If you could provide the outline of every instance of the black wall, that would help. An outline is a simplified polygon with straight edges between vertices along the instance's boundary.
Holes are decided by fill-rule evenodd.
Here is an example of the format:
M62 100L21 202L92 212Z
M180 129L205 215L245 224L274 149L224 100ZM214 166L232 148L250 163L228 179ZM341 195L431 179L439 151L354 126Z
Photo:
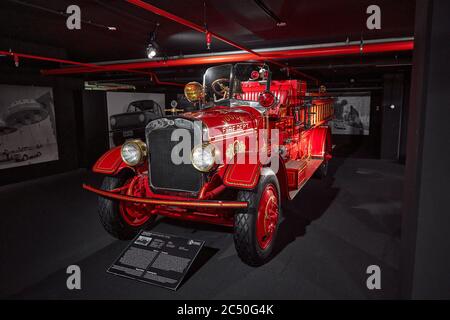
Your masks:
M410 72L403 70L396 73L389 72L382 75L382 87L378 90L371 90L369 93L371 98L370 111L370 127L368 136L356 135L333 135L333 142L336 146L332 153L336 156L345 157L383 159L404 162L406 157L407 123L409 107L410 77ZM390 108L392 104L396 107L394 109Z
M418 0L416 4L417 10L416 15L415 46L412 75L406 165L404 195L404 208L402 226L402 255L401 264L402 292L405 298L432 299L450 299L450 203L449 199L450 163L450 132L448 123L450 116L450 65L448 60L450 51L450 21L448 17L450 10L450 0Z
M55 161L0 170L0 185L7 184L54 174L71 170L78 168L77 141L76 106L76 96L83 87L83 81L75 79L43 77L35 72L24 70L20 68L4 69L0 69L0 83L11 85L26 85L45 86L53 88L54 101L59 160Z
M382 110L382 124L381 135L380 158L385 159L398 160L400 155L401 120L402 118L404 98L404 75L400 73L398 74L386 74L384 77L384 82Z
M79 161L80 167L91 168L92 166L103 153L109 149L108 120L106 93L98 91L84 91L80 93L79 121L77 121L79 128L78 147Z

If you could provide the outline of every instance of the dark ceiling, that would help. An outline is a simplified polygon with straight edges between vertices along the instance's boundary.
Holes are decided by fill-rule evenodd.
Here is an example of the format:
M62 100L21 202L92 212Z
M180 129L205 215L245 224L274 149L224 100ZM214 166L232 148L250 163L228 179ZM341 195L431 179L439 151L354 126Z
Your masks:
M148 12L122 0L1 0L0 5L0 50L10 49L30 53L38 53L40 46L55 48L52 53L75 61L90 62L135 59L145 58L145 48L156 22L160 23L157 40L162 50L162 54L167 56L208 52L203 34ZM205 22L210 30L252 49L320 43L337 42L349 40L376 39L413 36L415 4L414 0L283 0L263 0L264 4L288 25L279 28L275 21L260 8L255 0L170 0L147 0L149 3L203 26ZM352 68L340 68L342 64L360 64L357 70L370 73L360 65L369 64L378 59L380 64L398 63L409 59L410 55L404 54L399 57L394 55L385 55L380 62L378 57L371 57L363 61L359 58L349 59L312 59L293 61L290 65L297 65L306 72L325 77L336 72L346 74ZM66 12L67 5L76 4L81 7L83 21L81 30L71 31L66 28L66 17L57 12ZM366 8L372 4L380 5L382 12L382 30L368 30L365 25L367 17ZM211 53L237 49L213 39ZM107 26L117 27L117 31L108 31ZM191 70L196 74L195 70L203 68L195 68Z

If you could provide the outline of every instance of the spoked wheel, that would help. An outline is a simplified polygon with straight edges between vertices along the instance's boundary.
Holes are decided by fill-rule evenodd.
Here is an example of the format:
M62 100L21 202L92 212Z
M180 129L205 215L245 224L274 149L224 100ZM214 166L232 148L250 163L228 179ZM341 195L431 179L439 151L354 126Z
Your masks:
M134 204L99 197L98 211L101 222L106 231L116 238L124 240L131 239L138 233L140 229L147 227L155 221L156 216L152 215L147 215L148 209ZM111 177L105 177L103 181L102 188L104 190L115 190L120 193L135 196L142 196L141 191L141 187L136 179L131 179L133 177L121 175L123 176Z
M138 205L121 201L119 204L119 211L122 217L127 224L133 227L139 227L143 225L148 221L151 216L147 214L144 214L143 208ZM130 185L126 191L126 195L134 196L139 197L143 195L141 191L141 187L136 179L128 179L124 185Z
M314 176L320 179L324 179L328 174L329 159L331 158L332 147L331 144L331 138L329 137L328 136L324 143L324 159L322 163L319 167L314 174Z
M235 216L234 237L235 246L238 254L242 261L252 266L258 266L267 262L271 257L276 237L281 214L280 191L278 181L274 173L270 170L270 174L262 175L257 188L251 191L243 190L238 193L238 201L247 201L249 205L246 212L238 212Z
M272 184L267 184L262 192L261 199L259 204L257 221L256 228L256 235L258 243L261 249L266 249L272 241L275 233L278 222L279 212L279 204L278 193L275 186Z
M326 177L328 173L328 160L329 159L325 158L322 163L314 174L316 178L322 179Z

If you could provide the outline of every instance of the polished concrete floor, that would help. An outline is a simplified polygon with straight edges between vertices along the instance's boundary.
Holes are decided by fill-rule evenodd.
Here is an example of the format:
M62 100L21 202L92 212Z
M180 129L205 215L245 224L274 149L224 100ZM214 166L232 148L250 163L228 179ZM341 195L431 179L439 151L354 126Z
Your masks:
M174 234L204 240L205 246L187 278L176 292L108 274L106 270L126 246L128 242L116 241L104 232L97 217L95 196L81 189L81 182L99 183L101 179L82 170L0 188L2 220L0 227L0 297L26 299L259 299L358 299L395 298L399 296L399 256L403 170L401 165L379 160L336 158L331 162L331 176L324 180L311 180L284 211L284 219L280 226L276 256L264 266L255 269L242 263L236 255L230 230L226 228L161 219L154 230L163 233ZM70 265L79 265L82 273L82 289L71 291L66 288L66 268ZM368 290L366 286L366 270L369 265L378 265L381 269L381 290Z

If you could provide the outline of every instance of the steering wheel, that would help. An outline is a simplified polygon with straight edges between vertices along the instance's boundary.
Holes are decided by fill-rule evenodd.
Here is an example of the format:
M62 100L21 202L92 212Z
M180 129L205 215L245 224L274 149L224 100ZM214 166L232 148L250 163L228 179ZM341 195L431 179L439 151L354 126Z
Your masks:
M219 78L212 82L211 87L216 94L220 96L221 99L226 99L229 93L229 79L223 78Z

